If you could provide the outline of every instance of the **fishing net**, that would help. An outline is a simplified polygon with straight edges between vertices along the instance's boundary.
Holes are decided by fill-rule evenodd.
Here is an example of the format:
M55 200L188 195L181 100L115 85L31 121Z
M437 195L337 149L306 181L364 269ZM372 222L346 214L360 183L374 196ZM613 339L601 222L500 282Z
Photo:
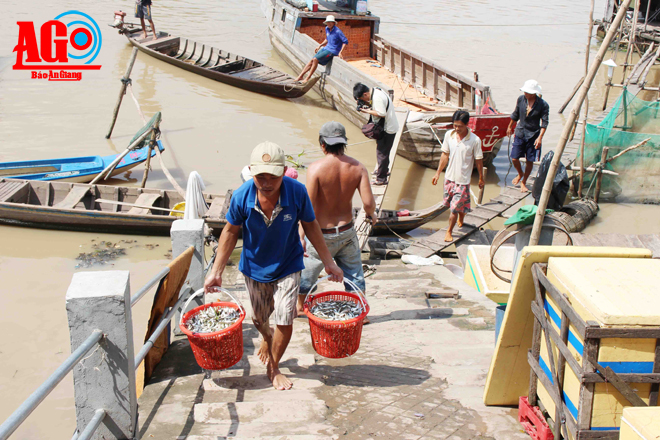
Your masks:
M660 201L657 196L660 184L660 102L645 101L630 93L625 89L605 118L597 125L587 124L586 128L584 158L585 167L599 163L604 145L609 147L608 157L612 157L625 149L650 138L646 145L626 153L607 164L605 168L619 173L620 177L603 176L603 185L605 190L619 187L624 196L642 201L656 202ZM593 174L586 174L585 179L586 185L590 185Z

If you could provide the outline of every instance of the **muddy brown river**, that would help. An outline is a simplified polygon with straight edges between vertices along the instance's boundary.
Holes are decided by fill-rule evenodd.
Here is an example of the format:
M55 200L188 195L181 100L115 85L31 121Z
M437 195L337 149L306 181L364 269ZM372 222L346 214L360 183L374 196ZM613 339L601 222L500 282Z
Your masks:
M132 100L126 96L111 141L104 138L131 49L126 39L109 27L115 10L124 9L132 19L133 1L125 0L95 2L53 1L4 2L0 23L0 161L111 154L122 151L142 124ZM370 2L371 11L382 18L380 29L386 38L469 77L476 71L484 83L490 85L499 111L511 111L525 79L537 79L551 108L551 120L544 147L546 151L555 147L565 118L555 112L583 74L589 3L561 0L533 2L481 0L468 2L415 0ZM64 298L72 276L79 270L130 270L133 293L169 261L170 238L50 231L0 225L0 396L0 422L7 418L68 355L70 348ZM274 141L305 164L319 158L318 129L330 119L344 123L351 144L366 140L358 130L314 93L289 102L237 89L192 74L139 53L132 75L134 90L146 115L161 111L166 165L182 186L191 170L202 174L208 191L221 193L240 184L239 172L248 162L251 149L261 141ZM73 8L91 15L101 27L103 39L99 57L100 71L83 73L81 82L52 82L29 79L29 72L12 70L19 21L44 22ZM153 14L157 29L197 40L290 71L269 44L266 19L260 14L259 0L189 1L154 1ZM42 404L12 438L69 438L75 427L72 381L70 375ZM433 205L442 196L441 189L430 184L433 171L397 158L385 207L414 209ZM599 232L660 233L660 206L604 205L590 230ZM77 268L77 256L104 241L119 243L127 252L109 265L86 269ZM497 194L509 167L505 146L488 175L485 201ZM372 169L375 164L375 143L360 143L347 151ZM136 343L143 333L151 297L146 297L134 308ZM593 115L602 104L606 73L602 68L590 95ZM146 186L171 188L156 163ZM112 182L136 186L142 178L142 169L137 168ZM427 234L446 223L445 215L412 236ZM604 0L596 1L595 18L601 18ZM591 45L592 57L598 47Z

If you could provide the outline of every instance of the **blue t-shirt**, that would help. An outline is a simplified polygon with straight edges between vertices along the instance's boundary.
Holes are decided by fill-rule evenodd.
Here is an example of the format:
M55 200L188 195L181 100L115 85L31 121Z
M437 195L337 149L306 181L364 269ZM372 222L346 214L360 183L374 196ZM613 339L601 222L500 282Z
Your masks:
M348 44L348 40L341 30L335 25L331 31L326 25L326 38L328 42L324 48L336 56L340 53L339 52L344 44Z
M230 224L243 227L243 249L238 269L246 276L261 283L272 282L304 269L303 258L303 251L298 230L298 221L311 222L315 220L315 214L305 186L297 181L285 176L282 183L279 202L282 209L270 226L267 226L261 213L254 209L257 196L257 188L251 178L233 193L226 219Z

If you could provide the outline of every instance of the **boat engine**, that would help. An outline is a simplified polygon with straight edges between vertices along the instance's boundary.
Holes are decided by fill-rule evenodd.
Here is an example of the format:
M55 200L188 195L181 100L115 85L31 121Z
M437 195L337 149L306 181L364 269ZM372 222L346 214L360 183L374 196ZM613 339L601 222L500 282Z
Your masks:
M126 15L126 13L120 10L114 12L114 22L112 26L119 29L123 28L124 22L124 18Z

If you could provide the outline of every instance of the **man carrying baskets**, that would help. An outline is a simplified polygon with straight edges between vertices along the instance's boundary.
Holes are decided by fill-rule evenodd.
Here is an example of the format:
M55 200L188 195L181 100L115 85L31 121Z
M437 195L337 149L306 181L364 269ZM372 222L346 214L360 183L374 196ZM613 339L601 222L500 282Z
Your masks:
M244 275L253 310L253 322L263 338L258 354L260 359L267 365L267 374L276 389L283 390L292 388L292 382L281 373L278 366L291 338L294 320L297 316L296 304L299 291L304 252L298 234L299 221L309 240L315 247L331 280L340 283L343 279L342 270L335 264L326 245L305 186L293 179L284 176L286 169L284 152L277 144L265 142L256 147L251 153L250 168L253 179L246 182L233 193L229 209L226 215L227 223L221 235L214 264L205 281L205 291L209 292L213 286L222 286L222 273L236 245L240 231L243 226L243 250L238 268ZM273 313L276 327L274 331L270 328L269 320Z

